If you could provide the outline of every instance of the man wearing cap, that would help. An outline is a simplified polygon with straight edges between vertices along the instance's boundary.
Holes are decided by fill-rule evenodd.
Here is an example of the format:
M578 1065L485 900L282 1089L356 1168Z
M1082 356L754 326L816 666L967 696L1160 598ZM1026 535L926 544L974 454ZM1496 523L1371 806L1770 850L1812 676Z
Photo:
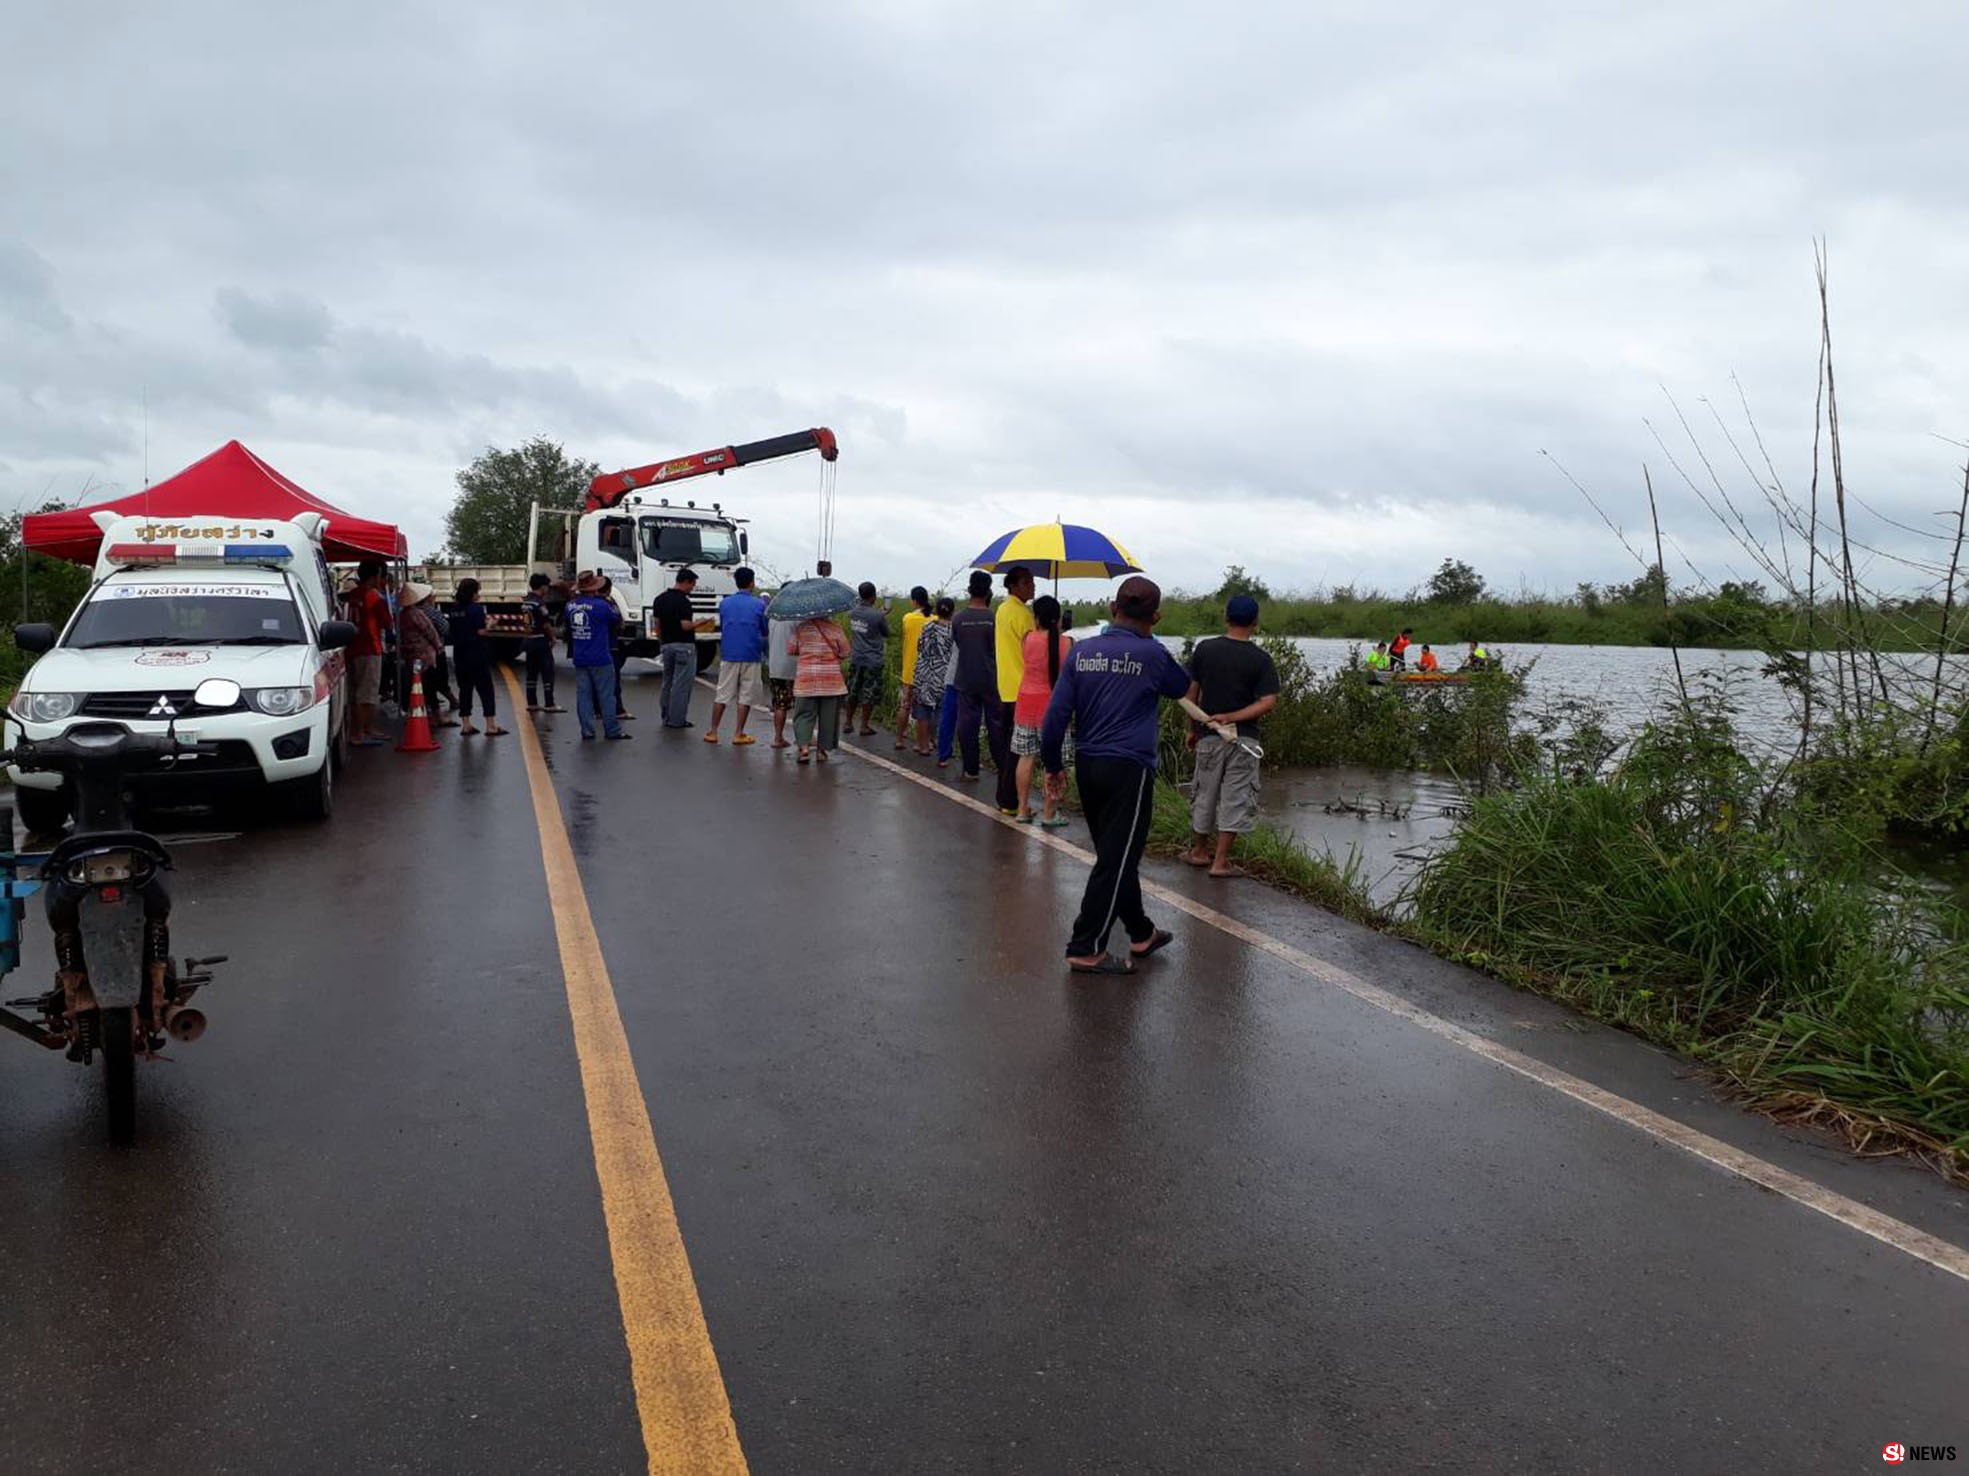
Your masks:
M576 712L582 739L594 739L596 719L599 715L607 740L623 740L631 736L622 730L618 709L616 675L612 650L612 636L622 617L612 601L602 594L602 580L590 570L579 575L576 595L567 602L564 616L576 678Z
M1172 935L1156 928L1144 913L1138 868L1151 821L1158 756L1158 701L1185 696L1191 677L1152 634L1160 615L1160 587L1142 576L1132 576L1121 584L1111 608L1112 623L1101 635L1076 643L1063 662L1042 726L1041 757L1054 797L1065 794L1063 744L1070 724L1074 730L1079 794L1098 855L1066 951L1069 967L1079 973L1132 973L1135 961L1164 948ZM1128 957L1110 956L1106 944L1115 921L1122 922L1131 944Z
M1201 642L1191 659L1189 698L1210 715L1211 729L1192 723L1188 742L1197 755L1192 802L1193 843L1184 860L1196 867L1208 866L1212 877L1231 878L1246 874L1230 860L1236 836L1251 831L1256 824L1262 750L1258 746L1260 720L1275 707L1280 685L1274 661L1253 639L1259 617L1259 603L1249 595L1237 595L1227 603L1225 636ZM1218 736L1215 727L1235 727L1236 740Z
M693 631L712 622L695 618L690 597L699 579L694 569L687 567L678 569L673 587L657 596L650 609L656 627L663 675L660 702L663 726L676 729L691 727L688 717L691 687L696 675L697 657Z

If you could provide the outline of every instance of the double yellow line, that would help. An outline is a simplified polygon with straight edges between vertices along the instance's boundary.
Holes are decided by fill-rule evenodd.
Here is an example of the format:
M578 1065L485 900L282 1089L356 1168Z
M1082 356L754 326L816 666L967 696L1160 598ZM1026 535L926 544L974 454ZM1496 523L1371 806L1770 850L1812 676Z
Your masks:
M516 724L526 764L565 982L638 1410L651 1473L744 1473L747 1469L603 954L538 737L529 723ZM515 710L522 706L519 682L508 668L503 672Z

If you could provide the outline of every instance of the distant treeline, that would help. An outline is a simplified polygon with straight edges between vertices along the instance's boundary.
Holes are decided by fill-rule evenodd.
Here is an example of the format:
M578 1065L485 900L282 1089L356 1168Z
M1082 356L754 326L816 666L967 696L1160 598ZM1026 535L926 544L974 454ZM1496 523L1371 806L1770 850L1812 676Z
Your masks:
M1823 602L1815 619L1799 600L1772 596L1760 582L1726 582L1714 590L1686 591L1670 587L1664 604L1662 575L1656 567L1627 585L1580 584L1570 597L1524 594L1499 598L1469 566L1450 562L1423 588L1401 596L1346 585L1308 594L1274 594L1257 578L1233 566L1218 590L1206 595L1178 591L1165 599L1162 634L1205 635L1221 630L1224 603L1232 594L1251 593L1261 600L1263 630L1272 635L1382 640L1409 626L1418 640L1446 647L1466 642L1634 645L1796 650L1831 647L1841 621L1867 622L1873 650L1935 651L1943 629L1944 605L1939 598L1888 599L1848 615Z

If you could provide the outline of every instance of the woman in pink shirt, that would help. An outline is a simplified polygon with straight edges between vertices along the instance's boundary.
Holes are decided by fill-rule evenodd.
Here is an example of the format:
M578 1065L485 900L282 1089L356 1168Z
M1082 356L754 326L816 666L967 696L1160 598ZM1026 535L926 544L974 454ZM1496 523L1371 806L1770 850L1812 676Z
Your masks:
M798 746L797 761L802 764L810 763L810 751L816 751L821 762L828 761L830 750L838 746L841 702L847 690L841 664L850 654L849 637L831 617L816 617L799 623L791 634L788 651L799 659L794 684L794 731Z
M1057 599L1049 595L1036 598L1031 608L1036 628L1025 635L1022 643L1023 673L1015 706L1011 749L1017 760L1018 823L1029 824L1035 820L1030 804L1033 775L1040 748L1040 729L1060 670L1074 642L1062 632L1062 607ZM1049 792L1043 795L1044 813L1038 824L1049 829L1067 826L1066 817L1056 815L1056 801ZM1071 763L1071 734L1067 741L1067 761Z

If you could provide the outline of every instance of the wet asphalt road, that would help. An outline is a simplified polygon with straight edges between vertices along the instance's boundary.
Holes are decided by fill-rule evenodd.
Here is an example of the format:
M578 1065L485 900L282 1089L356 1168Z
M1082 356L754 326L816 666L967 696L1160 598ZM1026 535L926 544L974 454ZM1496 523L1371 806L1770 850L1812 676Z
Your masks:
M742 1440L754 1471L1873 1470L1886 1440L1969 1447L1969 1285L1578 1105L1185 918L1176 945L1137 981L1071 981L1056 961L1085 873L1076 862L859 761L817 770L657 728L653 677L632 682L636 742L578 744L572 716L555 719L545 744ZM631 1472L645 1464L520 743L450 735L441 755L358 754L328 827L272 827L179 851L177 951L228 952L204 1039L140 1070L140 1145L103 1146L98 1081L23 1042L0 1041L0 1472ZM1861 1164L1719 1103L1657 1052L1254 889L1225 909L1456 1018L1957 1242L1969 1243L1964 1197L1905 1167ZM10 995L36 988L48 954L38 922Z

